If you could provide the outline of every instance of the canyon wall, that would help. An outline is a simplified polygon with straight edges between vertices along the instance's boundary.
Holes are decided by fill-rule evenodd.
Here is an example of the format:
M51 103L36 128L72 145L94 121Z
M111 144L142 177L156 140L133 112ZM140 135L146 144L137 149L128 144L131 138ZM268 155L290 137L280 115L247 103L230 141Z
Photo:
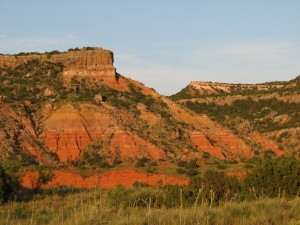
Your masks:
M113 52L102 48L96 48L89 50L83 48L75 51L71 51L62 53L52 54L47 53L43 54L37 54L15 55L0 55L0 68L8 67L13 68L26 62L30 60L37 59L43 62L47 61L57 63L62 63L64 66L64 70L63 74L66 80L70 79L75 76L107 80L116 80L116 70L113 64Z

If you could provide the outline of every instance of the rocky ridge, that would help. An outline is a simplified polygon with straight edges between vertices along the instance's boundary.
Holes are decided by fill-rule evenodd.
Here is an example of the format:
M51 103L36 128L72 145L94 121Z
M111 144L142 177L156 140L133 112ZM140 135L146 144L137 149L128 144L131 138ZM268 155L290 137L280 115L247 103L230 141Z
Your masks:
M225 83L211 82L207 82L194 81L190 82L189 86L196 89L197 90L199 94L207 94L228 93L232 93L240 91L265 91L276 88L274 89L282 88L286 85L284 84L235 84Z
M178 93L170 97L177 102L200 114L205 114L218 123L226 127L236 134L256 151L271 149L278 155L283 155L283 151L296 154L300 148L300 144L297 140L300 136L298 129L300 122L299 118L300 102L300 85L299 76L289 81L271 82L260 84L233 84L206 82L192 82Z

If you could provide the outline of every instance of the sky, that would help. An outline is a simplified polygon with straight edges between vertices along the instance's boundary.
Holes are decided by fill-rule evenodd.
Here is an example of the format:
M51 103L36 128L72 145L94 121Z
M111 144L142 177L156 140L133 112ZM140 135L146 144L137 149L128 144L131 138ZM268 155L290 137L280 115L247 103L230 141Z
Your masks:
M165 95L175 94L192 81L205 81L235 83L259 83L269 81L291 80L300 74L300 1L295 0L167 0L39 0L0 0L0 53L10 54L35 51L42 52L55 50L64 51L70 48L90 46L99 47L113 51L117 72L125 76L139 81Z

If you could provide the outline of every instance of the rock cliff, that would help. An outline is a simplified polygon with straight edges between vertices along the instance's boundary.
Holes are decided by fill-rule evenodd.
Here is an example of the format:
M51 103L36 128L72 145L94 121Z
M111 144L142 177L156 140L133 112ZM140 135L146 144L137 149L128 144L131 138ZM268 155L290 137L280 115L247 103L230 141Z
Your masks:
M71 51L62 53L52 54L48 53L42 54L35 53L37 54L11 55L0 55L0 68L8 67L13 68L26 62L35 59L39 60L42 62L47 61L57 63L62 63L64 66L64 70L63 74L66 80L68 80L75 76L107 80L110 81L116 81L116 70L113 64L114 59L113 56L113 52L102 48L93 48L91 51L84 48L76 51Z

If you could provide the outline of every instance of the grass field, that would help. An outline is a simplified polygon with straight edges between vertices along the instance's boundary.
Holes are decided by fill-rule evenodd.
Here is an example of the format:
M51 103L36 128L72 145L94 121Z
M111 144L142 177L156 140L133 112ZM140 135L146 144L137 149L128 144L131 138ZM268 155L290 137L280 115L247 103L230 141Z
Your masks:
M198 199L195 199L195 205L187 207L183 205L176 208L154 207L150 199L142 199L145 203L145 207L139 207L134 204L129 205L115 204L114 200L110 198L107 190L96 189L98 190L86 190L78 192L53 192L46 194L36 194L23 201L13 201L0 206L0 224L56 224L76 225L95 224L110 224L114 225L123 224L150 224L157 225L161 224L170 225L210 224L208 225L238 225L245 224L249 225L276 224L280 225L285 224L293 225L300 224L300 197L289 200L284 198L277 198L273 199L265 198L261 198L254 201L234 202L223 203L218 206L212 206L207 202L202 202Z

